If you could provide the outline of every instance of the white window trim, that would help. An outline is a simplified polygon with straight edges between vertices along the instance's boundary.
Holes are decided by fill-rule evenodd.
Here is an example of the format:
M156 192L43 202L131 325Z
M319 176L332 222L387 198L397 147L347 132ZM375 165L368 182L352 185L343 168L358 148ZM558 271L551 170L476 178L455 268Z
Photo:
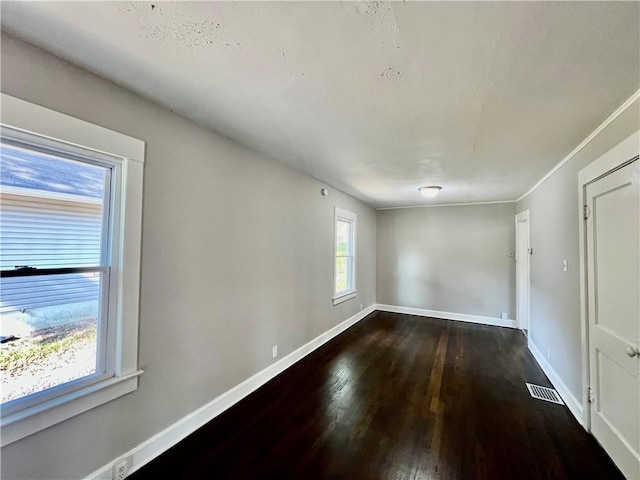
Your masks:
M334 275L333 278L333 289L334 295L332 299L334 306L353 298L357 297L356 278L356 271L357 255L356 251L357 239L357 215L353 212L337 207L335 207L334 217L333 254ZM345 291L338 294L335 290L336 286L337 274L336 262L337 252L337 224L338 220L348 221L352 223L352 253L353 257L352 268L353 270L352 275L353 281L351 290Z
M6 445L138 389L138 376L142 373L137 364L141 247L142 201L143 175L145 145L143 141L1 93L1 108L0 129L21 132L64 143L73 148L79 148L118 158L121 168L120 209L113 214L120 216L116 230L121 233L112 239L117 244L117 257L112 258L112 276L118 280L116 321L114 374L109 378L3 417L1 421L1 446Z

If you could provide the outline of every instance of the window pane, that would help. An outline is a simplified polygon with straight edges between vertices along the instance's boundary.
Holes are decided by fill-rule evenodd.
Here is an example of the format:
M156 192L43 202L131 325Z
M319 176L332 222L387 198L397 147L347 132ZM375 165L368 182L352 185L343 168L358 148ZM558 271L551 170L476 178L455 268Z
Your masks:
M346 266L347 274L347 290L352 290L353 288L353 269L352 267L353 263L353 259L352 257L348 257L346 258L347 262L347 268Z
M337 257L336 260L336 293L344 291L348 289L348 258L344 257Z
M2 402L17 399L97 372L98 358L99 319L102 272L80 274L44 275L4 278L0 284L0 322L4 343L0 344L0 368L2 376Z
M2 247L0 254L0 266L2 270L13 269L17 266L24 265L40 268L95 266L100 264L103 221L103 206L109 169L77 161L69 160L38 152L23 149L2 143L0 153L0 243Z
M338 256L346 255L350 254L350 233L351 223L339 220L338 219L336 227L336 248Z
M12 145L2 141L0 149L0 267L4 272L24 265L38 269L101 266L107 233L104 229L111 170L105 167ZM103 274L99 272L2 278L0 282L0 334L4 343L0 344L0 372L2 376L2 403L24 397L105 370L103 361L106 324L100 322L101 283Z

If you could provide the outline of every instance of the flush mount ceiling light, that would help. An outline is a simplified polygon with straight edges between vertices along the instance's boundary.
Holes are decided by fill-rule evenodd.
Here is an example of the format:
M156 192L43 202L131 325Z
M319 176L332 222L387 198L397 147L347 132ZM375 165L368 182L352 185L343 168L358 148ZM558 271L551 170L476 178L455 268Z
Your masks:
M421 187L418 189L423 196L429 198L435 197L442 189L442 187L440 186L424 186L426 187Z

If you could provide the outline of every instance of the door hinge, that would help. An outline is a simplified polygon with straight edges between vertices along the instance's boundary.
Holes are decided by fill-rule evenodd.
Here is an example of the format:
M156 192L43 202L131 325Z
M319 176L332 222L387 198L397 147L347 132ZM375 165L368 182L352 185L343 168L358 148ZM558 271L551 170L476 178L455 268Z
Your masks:
M583 208L583 219L588 219L590 215L590 208L588 205L584 205Z
M595 399L591 388L587 388L587 397L588 403L593 403Z

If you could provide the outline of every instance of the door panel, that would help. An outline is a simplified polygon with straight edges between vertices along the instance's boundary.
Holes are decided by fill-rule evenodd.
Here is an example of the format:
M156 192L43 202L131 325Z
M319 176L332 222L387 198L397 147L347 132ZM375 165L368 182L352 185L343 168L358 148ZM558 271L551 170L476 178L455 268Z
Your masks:
M599 400L599 414L602 420L607 423L608 427L617 429L621 436L630 440L636 452L638 448L637 440L640 435L638 411L627 411L628 404L636 405L640 404L640 392L634 386L634 375L626 369L622 368L610 358L599 351L597 355L597 359L598 391L596 395Z
M594 401L591 407L591 427L593 433L626 476L632 480L640 477L640 358L628 356L627 347L638 348L640 341L640 207L639 161L636 161L587 185L585 198L591 211L586 226L587 258L587 282L589 334L590 381Z
M635 339L638 335L638 322L629 322L627 314L638 311L638 240L637 229L633 224L632 216L637 212L637 192L634 192L633 183L625 180L625 175L630 166L601 180L602 184L596 187L612 188L599 194L594 199L593 217L597 227L594 231L597 246L595 263L596 313L595 322L621 338ZM627 279L623 282L618 282L617 279Z

